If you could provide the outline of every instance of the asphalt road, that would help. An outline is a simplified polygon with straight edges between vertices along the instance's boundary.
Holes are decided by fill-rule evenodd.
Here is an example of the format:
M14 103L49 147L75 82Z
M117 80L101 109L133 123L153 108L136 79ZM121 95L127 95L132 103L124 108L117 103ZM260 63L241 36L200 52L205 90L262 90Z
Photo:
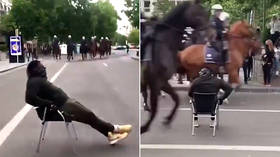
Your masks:
M145 134L141 135L141 151L142 157L171 157L169 156L184 157L188 156L193 157L215 157L219 156L236 157L261 157L265 156L270 157L278 157L280 152L280 116L279 93L233 93L230 98L229 104L222 104L220 112L220 127L216 133L216 137L212 137L212 129L209 127L210 119L199 119L200 127L195 130L196 136L191 136L191 112L186 92L181 91L179 93L181 101L180 109L177 113L176 117L170 127L163 126L161 122L163 119L169 112L173 104L169 96L163 97L160 98L160 108L157 116L151 127L150 131ZM141 122L145 121L148 115L148 113L141 110Z
M34 110L30 110L20 123L19 123L7 138L0 146L0 157L13 157L20 156L24 157L41 156L43 157L48 156L57 157L66 156L70 157L75 156L90 157L88 156L125 157L138 156L139 152L139 120L138 116L139 112L138 106L139 102L139 66L138 61L132 59L122 51L114 52L111 57L104 59L97 59L93 61L87 61L81 62L80 57L70 62L65 62L65 59L60 61L55 61L51 59L43 59L43 64L47 67L48 77L50 79L66 64L68 64L53 83L65 91L70 97L74 98L93 111L96 115L105 120L114 124L132 124L134 128L128 138L114 146L110 146L106 138L102 135L90 127L82 123L74 122L78 135L79 140L75 143L77 155L73 153L71 145L68 137L64 123L50 123L46 135L46 140L41 146L41 153L36 155L35 151L38 141L41 128L41 124ZM0 119L0 129L2 130L6 125L25 105L24 98L25 94L26 76L25 72L26 66L1 74L0 75L0 98L1 102ZM0 132L0 137L3 132Z

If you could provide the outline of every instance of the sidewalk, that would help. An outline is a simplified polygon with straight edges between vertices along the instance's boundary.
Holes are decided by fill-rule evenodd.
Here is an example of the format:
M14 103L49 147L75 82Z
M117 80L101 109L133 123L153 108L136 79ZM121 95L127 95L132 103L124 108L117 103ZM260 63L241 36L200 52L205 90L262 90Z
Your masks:
M244 78L243 74L243 70L241 68L239 75L240 73L240 80L242 83L241 87L236 89L236 92L251 92L258 93L275 92L280 93L280 77L276 77L272 78L272 80L271 87L264 86L262 82L262 78L259 77L250 81L248 81L248 84L244 84L244 82L243 78ZM174 87L177 90L181 90L185 91L189 89L190 85L190 82L185 79L183 79L183 84L178 84L177 78L175 77L173 77L173 78L169 80L169 82L173 88ZM224 80L227 81L228 79L228 75L224 76Z
M9 63L9 60L4 58L1 58L0 63L0 73L3 73L16 68L21 67L28 64L28 62L22 63Z
M138 49L130 49L129 54L130 55L132 59L137 60L139 60L139 56L137 56L137 51L138 51L140 50ZM139 52L139 53L140 53L141 52Z

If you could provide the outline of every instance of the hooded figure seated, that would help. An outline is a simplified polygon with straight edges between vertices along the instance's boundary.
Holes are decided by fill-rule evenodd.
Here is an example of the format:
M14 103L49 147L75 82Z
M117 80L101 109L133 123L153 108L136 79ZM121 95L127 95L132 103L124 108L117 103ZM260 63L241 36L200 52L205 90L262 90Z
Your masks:
M106 137L108 138L110 144L114 144L121 140L126 138L132 129L132 125L114 125L108 122L106 122L100 119L90 110L81 104L77 101L73 99L68 97L66 93L60 88L57 87L47 80L47 74L45 66L38 60L34 60L28 64L27 69L27 74L28 78L26 88L26 97L25 99L27 103L33 106L38 107L38 114L40 118L43 113L45 106L46 107L51 110L60 110L63 114L65 118L71 120L87 124L98 131Z

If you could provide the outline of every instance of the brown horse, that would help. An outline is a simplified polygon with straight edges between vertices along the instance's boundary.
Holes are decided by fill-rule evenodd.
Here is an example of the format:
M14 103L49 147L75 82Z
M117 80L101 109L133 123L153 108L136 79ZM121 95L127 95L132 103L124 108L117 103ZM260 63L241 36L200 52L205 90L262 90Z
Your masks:
M88 50L89 48L89 53L91 57L91 59L95 59L93 58L97 55L98 51L98 46L96 38L93 38L90 42L90 44L88 44L89 46Z
M247 22L243 21L238 21L232 25L230 30L227 36L229 47L229 54L230 62L226 64L225 68L229 76L229 81L234 88L240 85L239 74L239 69L242 65L245 58L251 53L259 53L261 49L260 41L256 39L256 35L251 26ZM205 63L205 50L206 46L199 44L197 45L193 45L185 49L178 54L180 62L185 69L187 74L188 80L191 81L197 76L200 69L204 67L208 67L214 71L218 73L218 65L214 64Z

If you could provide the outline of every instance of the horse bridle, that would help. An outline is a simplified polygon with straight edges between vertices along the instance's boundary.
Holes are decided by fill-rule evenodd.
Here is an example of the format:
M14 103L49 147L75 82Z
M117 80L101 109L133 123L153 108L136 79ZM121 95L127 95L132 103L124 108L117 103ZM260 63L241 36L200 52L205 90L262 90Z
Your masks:
M182 30L178 28L173 26L166 23L161 23L163 22L156 24L159 26L164 26L179 33L184 34L185 33L184 29L182 32ZM198 27L193 30L197 31L202 31L208 29L208 25L206 25L204 26Z

